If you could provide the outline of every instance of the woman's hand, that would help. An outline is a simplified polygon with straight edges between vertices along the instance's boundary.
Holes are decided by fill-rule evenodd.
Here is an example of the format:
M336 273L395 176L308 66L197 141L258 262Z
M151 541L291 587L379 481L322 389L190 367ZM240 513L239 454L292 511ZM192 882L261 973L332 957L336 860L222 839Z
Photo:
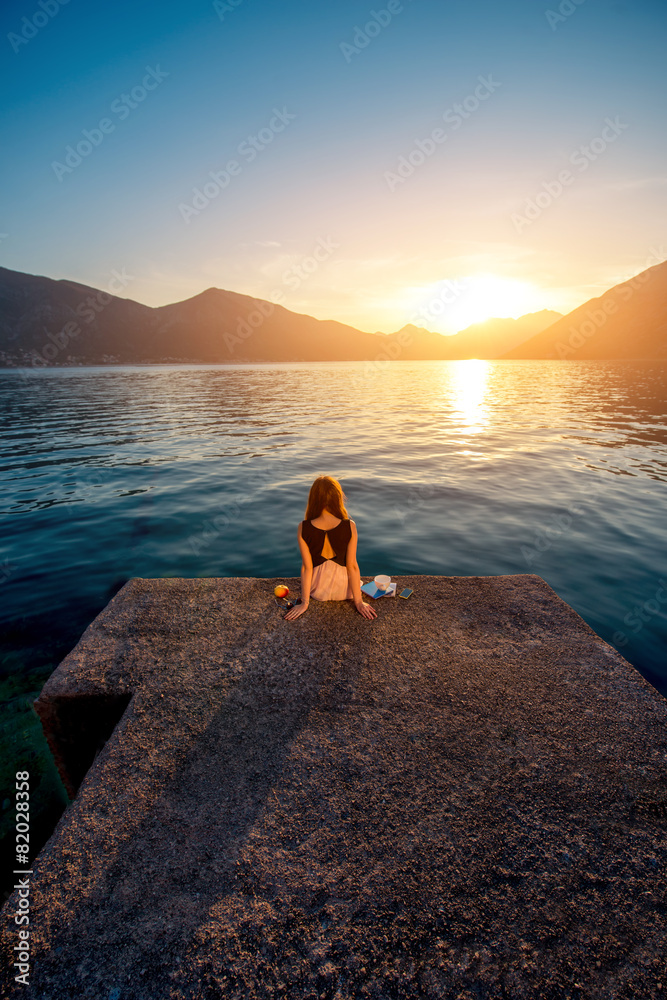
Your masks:
M304 604L301 600L296 605L289 610L287 614L283 616L285 620L294 620L304 613L308 607L308 603Z
M372 619L377 617L377 613L374 608L362 600L359 602L355 602L355 606L358 612L364 617L368 619Z

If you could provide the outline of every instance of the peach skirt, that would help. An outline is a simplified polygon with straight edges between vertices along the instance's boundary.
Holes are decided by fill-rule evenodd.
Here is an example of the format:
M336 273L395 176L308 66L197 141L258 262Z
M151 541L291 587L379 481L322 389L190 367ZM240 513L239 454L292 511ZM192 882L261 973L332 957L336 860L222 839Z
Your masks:
M353 598L353 592L348 580L347 569L331 559L329 559L313 569L310 596L317 600L323 601L330 600L344 600Z

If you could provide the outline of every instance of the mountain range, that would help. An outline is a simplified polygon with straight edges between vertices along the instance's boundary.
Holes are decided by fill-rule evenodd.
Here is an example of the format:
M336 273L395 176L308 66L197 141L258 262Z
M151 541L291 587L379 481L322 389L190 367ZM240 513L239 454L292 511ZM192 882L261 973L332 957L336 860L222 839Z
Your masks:
M67 280L56 280L0 268L0 364L59 364L197 362L295 361L452 359L476 356L496 356L550 325L560 314L546 310L520 319L488 321L450 337L409 325L390 335L369 333L335 321L324 321L290 311L275 303L212 287L188 300L153 308L114 294ZM121 273L113 281L123 284Z
M65 279L58 280L0 268L0 366L120 363L229 363L255 361L438 360L472 358L588 358L665 357L667 353L667 264L663 262L564 316L548 309L515 319L492 319L448 337L411 324L392 334L362 332L348 325L292 312L272 302L213 287L191 298L161 307L150 307L118 295L128 282L120 272L113 277L108 292Z
M520 358L594 360L621 359L667 359L667 261L664 261L613 287L600 297L593 298L522 343L502 354L502 358L513 359Z

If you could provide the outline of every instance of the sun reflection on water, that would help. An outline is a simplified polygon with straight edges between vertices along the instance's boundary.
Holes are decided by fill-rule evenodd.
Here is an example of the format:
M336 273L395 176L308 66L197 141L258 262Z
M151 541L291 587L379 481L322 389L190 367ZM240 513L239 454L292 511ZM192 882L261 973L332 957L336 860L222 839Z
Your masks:
M451 364L451 380L447 388L455 416L459 421L462 430L472 434L479 434L489 425L489 415L487 403L487 397L491 367L488 361L475 359L456 361Z

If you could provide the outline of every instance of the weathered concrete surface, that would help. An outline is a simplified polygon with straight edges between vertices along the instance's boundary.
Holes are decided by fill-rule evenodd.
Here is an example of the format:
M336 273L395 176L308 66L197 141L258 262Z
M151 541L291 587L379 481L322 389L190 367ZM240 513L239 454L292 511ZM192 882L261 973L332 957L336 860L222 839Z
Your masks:
M377 601L378 619L366 622L348 602L316 604L297 622L285 622L272 598L273 579L133 579L119 592L44 686L38 705L62 765L76 769L76 755L59 720L68 719L82 741L82 765L95 751L90 736L130 702L33 868L31 925L34 960L30 987L16 987L16 996L49 1000L134 1000L235 997L392 997L641 1000L665 996L667 702L536 575L487 577L411 577L398 582L415 587L412 599ZM15 894L2 912L4 995L13 996L12 949L17 939ZM75 699L85 696L83 720Z

